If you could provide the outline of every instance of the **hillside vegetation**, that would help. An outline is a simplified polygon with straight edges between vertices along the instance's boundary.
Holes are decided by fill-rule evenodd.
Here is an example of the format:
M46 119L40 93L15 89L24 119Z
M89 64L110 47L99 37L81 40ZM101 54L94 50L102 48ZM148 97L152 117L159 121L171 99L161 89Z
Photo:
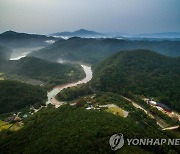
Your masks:
M5 113L16 111L20 109L22 109L26 107L30 107L32 105L38 104L45 105L45 102L47 98L47 92L42 88L37 86L29 85L24 83L12 81L0 81L0 114Z
M113 55L101 62L94 66L93 70L94 74L92 81L92 85L101 91L108 91L122 94L130 98L132 93L148 97L155 97L161 102L165 104L178 111L180 111L180 106L179 102L180 98L180 58L172 58L161 55L151 51L145 50L136 50L134 51L125 51L117 53Z
M3 153L40 153L38 154L49 153L53 154L62 153L73 153L77 154L84 153L90 154L95 153L113 153L109 145L109 138L114 134L119 133L123 133L125 138L169 138L166 134L150 124L152 120L146 121L146 123L142 121L143 126L136 123L133 119L129 118L126 119L112 114L104 111L97 111L93 110L89 111L80 108L69 106L62 106L58 109L50 108L46 108L35 114L27 120L24 128L15 133L9 135L5 132L0 133L0 151ZM163 153L174 152L178 150L178 147L173 147L164 145L162 146L128 146L126 145L116 153L132 153L133 150L135 154L142 153L155 152ZM140 111L139 116L142 118L147 119L147 116ZM133 117L139 118L138 117L135 113Z
M59 93L58 94L56 97L58 100L63 101L71 101L78 98L80 96L85 96L93 93L92 89L89 87L89 84L83 84L73 87L71 87L64 89Z
M106 39L92 39L75 37L67 40L62 40L58 41L51 45L43 49L38 50L31 53L30 56L33 56L48 60L56 60L60 58L68 60L79 61L89 63L95 63L107 57L112 54L117 52L121 50L147 49L151 50L170 56L180 56L180 42L178 41L162 41L134 40L136 41L130 40Z
M56 84L54 85L60 84L67 83L78 80L84 77L85 74L84 73L81 67L81 66L73 64L66 64L54 63L43 60L37 58L31 57L26 57L16 61L0 61L0 71L8 75L16 75L28 78L33 79L39 80L49 84Z

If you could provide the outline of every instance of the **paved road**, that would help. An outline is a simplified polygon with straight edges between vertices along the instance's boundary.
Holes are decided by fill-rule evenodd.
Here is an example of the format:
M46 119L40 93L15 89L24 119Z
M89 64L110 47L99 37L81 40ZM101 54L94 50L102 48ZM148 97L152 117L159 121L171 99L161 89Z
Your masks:
M175 126L162 129L163 130L173 130L179 128L179 124L178 126Z
M123 96L122 96L124 99L132 103L134 107L142 110L143 111L149 116L154 119L155 119L155 117L145 109L136 103L132 100ZM164 128L164 127L161 123L156 120L158 125L162 128Z

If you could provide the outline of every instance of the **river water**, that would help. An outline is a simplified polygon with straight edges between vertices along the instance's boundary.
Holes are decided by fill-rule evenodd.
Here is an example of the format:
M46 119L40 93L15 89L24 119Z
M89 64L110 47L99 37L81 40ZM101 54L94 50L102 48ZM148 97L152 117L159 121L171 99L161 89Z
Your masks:
M57 107L58 107L64 103L65 102L59 102L59 101L55 99L55 96L61 91L66 88L76 86L80 84L86 83L90 81L92 78L92 71L90 66L82 65L81 66L83 69L86 75L87 76L83 79L77 82L71 83L60 85L58 85L55 87L50 91L49 91L47 95L48 99L46 103L46 104L50 104L50 103L56 106ZM43 47L40 47L36 48L28 48L14 49L11 56L10 60L18 60L24 57L26 57L26 55L30 53L34 50L36 50L41 48ZM61 64L61 61L57 61L60 62Z
M87 76L83 79L77 82L71 83L66 84L57 86L53 88L50 92L49 91L47 95L48 97L48 102L47 100L46 104L50 104L50 103L56 106L57 107L58 107L63 104L64 104L64 102L60 102L55 99L55 96L61 91L66 88L71 87L77 86L77 85L89 82L92 78L92 71L90 66L82 65L81 66L83 69L86 75Z

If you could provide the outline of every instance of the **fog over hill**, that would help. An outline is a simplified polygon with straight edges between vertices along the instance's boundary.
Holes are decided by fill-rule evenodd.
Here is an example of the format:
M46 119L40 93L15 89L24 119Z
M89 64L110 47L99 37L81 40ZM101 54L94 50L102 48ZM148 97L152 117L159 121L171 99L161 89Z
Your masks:
M113 39L109 38L105 39L101 38L102 39L84 38L75 37L67 40L60 40L51 45L37 51L30 53L29 56L34 56L43 59L55 61L53 60L58 60L58 58L70 60L75 61L79 61L89 63L95 63L104 58L112 54L122 50L143 49L147 49L155 51L162 54L174 57L179 56L180 56L180 41L174 41L162 40L158 41L140 40L133 40Z
M84 73L82 69L79 65L67 64L54 63L33 57L25 57L18 60L4 60L0 61L0 72L4 73L5 79L18 80L24 80L31 83L31 78L32 79L37 81L33 81L32 84L34 84L39 83L40 80L40 84L42 83L46 85L54 84L54 85L58 84L62 84L70 82L76 81L84 77Z
M59 32L51 34L50 35L50 36L61 37L65 38L76 37L100 37L107 36L105 34L93 31L85 30L86 29L82 29L72 32L67 32L69 31L63 32Z
M3 46L0 45L0 59L9 59L11 54L12 50Z
M123 33L119 32L106 32L102 33L90 30L83 29L79 29L79 30L72 32L68 31L52 33L53 34L49 34L49 36L60 37L67 38L65 39L72 37L92 38L115 38L132 39L165 39L169 40L176 39L180 39L180 33L176 32L166 32L158 33L140 34Z
M133 35L136 37L151 38L157 38L162 39L164 38L169 39L167 38L171 39L175 38L173 39L180 38L180 33L176 32L165 32L163 33L157 33L147 34L143 34Z
M31 47L44 46L48 45L50 41L54 41L53 42L57 40L58 39L51 36L49 36L34 34L20 33L12 31L7 31L1 34L0 35L0 45L3 45L10 48L14 48Z

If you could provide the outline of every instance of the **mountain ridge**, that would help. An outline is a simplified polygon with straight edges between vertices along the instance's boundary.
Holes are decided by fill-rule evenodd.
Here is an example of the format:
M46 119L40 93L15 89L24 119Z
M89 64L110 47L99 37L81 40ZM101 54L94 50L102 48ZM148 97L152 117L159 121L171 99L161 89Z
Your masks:
M180 56L180 41L150 41L129 40L110 38L84 38L74 37L67 40L59 41L56 42L50 46L47 47L31 53L29 56L33 56L44 59L49 60L57 60L57 58L61 58L66 60L79 61L93 64L104 58L105 58L112 54L122 50L144 49L147 49L155 51L162 54L174 57L179 56Z
M45 41L51 40L55 41L58 39L51 36L42 35L34 34L21 33L13 31L9 30L11 31L7 31L0 34L0 44L7 47L12 48L30 47L43 46L45 46L49 44Z

